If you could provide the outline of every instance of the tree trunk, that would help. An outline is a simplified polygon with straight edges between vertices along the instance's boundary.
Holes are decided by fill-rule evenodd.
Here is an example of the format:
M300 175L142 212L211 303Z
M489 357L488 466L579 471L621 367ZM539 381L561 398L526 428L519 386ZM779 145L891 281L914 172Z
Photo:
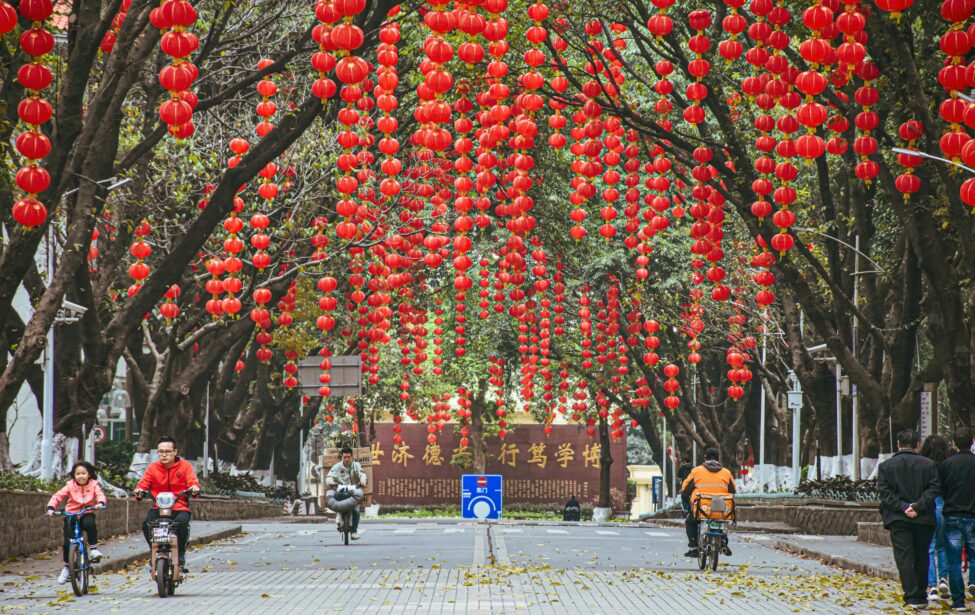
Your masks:
M471 420L470 438L472 453L472 471L476 474L484 474L486 470L486 463L487 459L483 415L486 411L485 404L485 398L487 387L487 382L484 378L479 381L478 394L472 399L471 408L472 413Z
M608 423L606 419L600 417L599 424L600 452L600 469L599 498L597 503L597 507L608 508L612 507L611 488L611 476L610 469L613 462L610 449L611 443L609 435Z

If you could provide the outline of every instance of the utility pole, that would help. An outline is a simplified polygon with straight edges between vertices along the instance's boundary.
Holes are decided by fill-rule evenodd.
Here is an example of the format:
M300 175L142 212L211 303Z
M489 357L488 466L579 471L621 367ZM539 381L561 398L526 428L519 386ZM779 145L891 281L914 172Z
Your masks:
M856 384L850 378L852 405L851 427L852 431L852 479L856 481L860 480L860 453L858 403L858 393ZM858 234L855 238L854 275L854 283L853 300L854 306L858 306L859 266L860 242ZM854 312L852 324L852 340L851 349L854 360L857 360L858 318Z

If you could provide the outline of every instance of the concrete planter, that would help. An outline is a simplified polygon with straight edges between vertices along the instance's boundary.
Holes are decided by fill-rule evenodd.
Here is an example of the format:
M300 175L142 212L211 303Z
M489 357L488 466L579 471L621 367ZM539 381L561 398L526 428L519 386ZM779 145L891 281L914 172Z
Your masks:
M612 518L612 508L608 507L593 507L593 522L609 522Z

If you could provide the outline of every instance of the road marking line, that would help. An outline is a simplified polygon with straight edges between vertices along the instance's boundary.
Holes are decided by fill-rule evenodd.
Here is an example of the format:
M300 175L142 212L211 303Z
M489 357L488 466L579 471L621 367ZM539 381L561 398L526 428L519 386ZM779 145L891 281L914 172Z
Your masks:
M511 566L511 562L506 545L506 543L502 535L500 534L494 538L494 544L497 557L497 564L501 566ZM521 532L519 528L518 532Z
M611 535L618 536L619 534L618 532L614 531L601 530L597 530L596 533L600 535Z
M750 536L751 540L758 541L770 541L773 539L772 538L768 536L758 535L756 536Z
M415 532L415 528L409 528L407 529L397 529L393 531L393 534L412 534Z
M473 558L473 565L475 568L485 566L486 528L482 527L477 527L475 530L474 549Z
M464 528L448 528L444 529L444 534L450 534L463 533L465 532Z
M805 535L798 534L800 535L796 535L796 538L803 540L818 541L822 541L826 539L823 536Z
M523 531L522 529L518 528L502 528L502 532L505 533L522 533Z
M645 532L648 536L657 537L668 537L671 535L665 532L651 531L647 531Z
M552 534L569 534L569 532L565 530L555 529L546 529L547 533Z

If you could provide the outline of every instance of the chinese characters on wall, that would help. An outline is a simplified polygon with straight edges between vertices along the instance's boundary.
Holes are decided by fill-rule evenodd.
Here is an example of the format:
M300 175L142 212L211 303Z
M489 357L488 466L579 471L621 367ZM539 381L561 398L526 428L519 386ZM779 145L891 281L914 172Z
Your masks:
M504 440L488 439L486 474L503 474L506 504L526 503L562 505L573 494L583 502L593 502L598 495L602 451L600 443L573 426L557 426L551 435L546 435L541 425L520 425ZM421 424L402 425L402 442L393 445L392 424L376 424L377 437L371 446L376 502L389 505L452 505L460 502L460 475L472 472L460 462L470 458L470 450L462 451L459 446L459 437L448 428L440 432L437 443L428 443L426 426ZM625 493L625 440L611 444L611 488L614 495Z

